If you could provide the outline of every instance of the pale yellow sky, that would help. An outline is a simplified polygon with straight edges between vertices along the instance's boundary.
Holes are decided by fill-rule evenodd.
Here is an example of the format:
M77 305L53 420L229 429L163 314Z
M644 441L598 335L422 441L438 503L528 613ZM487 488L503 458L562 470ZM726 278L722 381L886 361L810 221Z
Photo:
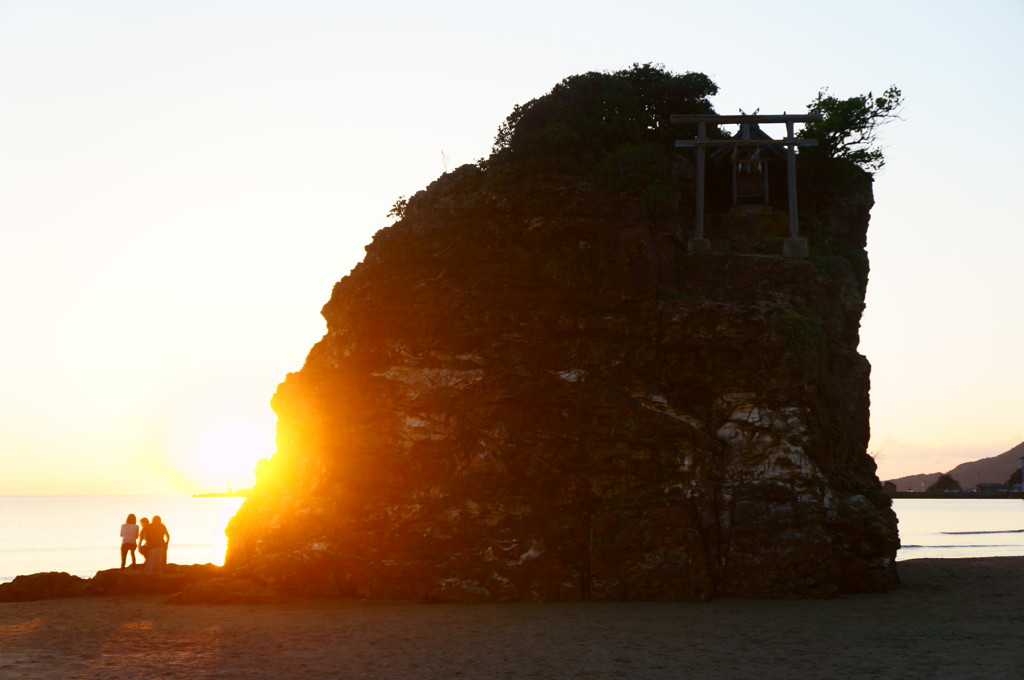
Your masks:
M1024 237L1016 201L1024 141L1012 132L1024 98L1016 84L1024 61L1024 12L1019 3L862 2L855 11L804 0L768 12L764 4L740 0L728 9L695 2L565 2L522 2L512 11L469 2L398 3L353 9L326 0L147 3L8 0L0 3L0 221L4 244L0 252L0 376L0 494L196 492L250 484L255 460L273 452L274 419L267 402L287 372L297 370L325 327L318 313L335 283L355 264L398 195L410 195L448 169L487 155L497 126L515 105L540 95L566 75L651 61L675 71L702 71L720 85L718 111L801 111L823 85L841 97L900 85L907 100L903 121L883 130L889 164L877 183L869 246L872 268L861 349L873 363L873 444L884 477L950 468L961 461L1001 453L1024 439L1017 408L1024 363L1016 343L1024 336L1019 259Z

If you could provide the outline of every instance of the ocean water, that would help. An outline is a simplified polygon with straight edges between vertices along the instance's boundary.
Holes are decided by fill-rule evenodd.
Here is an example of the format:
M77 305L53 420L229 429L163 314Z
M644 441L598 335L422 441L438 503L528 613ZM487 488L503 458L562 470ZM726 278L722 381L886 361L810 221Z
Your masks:
M0 496L0 582L10 581L17 575L61 570L88 579L98 571L120 566L120 527L130 512L139 518L160 515L170 534L168 562L182 564L223 564L226 550L225 527L244 499L240 498L194 498L187 496Z
M130 512L141 518L160 514L172 537L167 560L180 564L206 563L223 564L226 548L225 526L241 504L242 498L195 498L183 496L0 496L0 583L12 580L16 575L60 570L86 578L100 570L119 567L120 526ZM999 556L1024 556L1024 499L896 499L893 505L899 519L902 546L896 560L920 558L949 558Z
M902 546L897 555L897 561L921 558L957 558L1003 556L1024 556L1024 499L980 499L958 498L954 499L895 499L893 506L899 520L899 532Z

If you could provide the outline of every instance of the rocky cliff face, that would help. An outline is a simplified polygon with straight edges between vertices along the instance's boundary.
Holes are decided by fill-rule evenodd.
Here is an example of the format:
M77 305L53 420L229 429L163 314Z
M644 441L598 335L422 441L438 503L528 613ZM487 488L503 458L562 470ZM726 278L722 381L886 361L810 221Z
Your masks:
M289 375L272 400L279 418L278 453L260 469L256 489L229 527L228 568L301 594L442 600L697 600L720 596L829 596L838 592L883 590L895 583L896 523L867 454L869 365L856 349L866 278L864 243L871 198L869 177L863 176L819 214L810 260L732 251L688 254L679 228L638 201L604 192L581 180L548 173L495 186L477 167L466 166L444 176L410 201L404 219L376 234L364 261L337 284L323 312L329 328L300 371Z

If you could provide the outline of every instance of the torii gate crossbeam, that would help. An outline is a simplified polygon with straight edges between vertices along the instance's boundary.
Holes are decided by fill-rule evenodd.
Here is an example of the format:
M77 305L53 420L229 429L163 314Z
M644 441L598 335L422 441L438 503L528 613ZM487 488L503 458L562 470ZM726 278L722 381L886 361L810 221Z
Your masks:
M799 139L794 136L794 123L819 122L824 118L819 114L783 114L725 115L687 115L671 114L670 121L674 124L698 124L697 138L693 140L677 140L674 145L678 148L695 148L697 159L697 176L695 232L689 243L689 250L694 251L710 250L710 241L704 237L705 152L708 147L723 146L787 146L787 173L790 235L784 244L784 255L802 258L807 255L807 240L799 237L796 179L796 146L817 146L817 139ZM786 125L786 138L779 140L760 140L740 139L712 140L707 137L707 123L719 125L728 124L740 124L742 131L747 124L778 123Z

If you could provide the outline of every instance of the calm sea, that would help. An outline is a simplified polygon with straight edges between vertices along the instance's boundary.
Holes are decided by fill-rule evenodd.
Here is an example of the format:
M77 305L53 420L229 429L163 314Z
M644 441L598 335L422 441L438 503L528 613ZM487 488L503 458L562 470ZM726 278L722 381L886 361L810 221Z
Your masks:
M894 506L899 522L899 530L902 547L897 555L897 560L924 558L945 558L1007 556L1024 556L1024 499L963 499L894 499Z
M180 564L223 564L226 548L225 526L244 498L194 498L187 496L0 496L0 582L11 581L16 575L52 571L62 571L84 577L92 577L98 570L120 567L120 527L130 512L139 518L160 515L171 536L167 561Z
M99 570L119 567L120 527L128 513L149 517L160 515L171 533L168 561L181 564L206 563L223 564L226 547L224 528L243 500L239 498L195 498L183 496L0 496L0 582L11 581L16 575L50 571L63 571L89 578ZM902 545L896 559L1002 556L1024 556L1024 499L896 499L893 504L899 519Z

